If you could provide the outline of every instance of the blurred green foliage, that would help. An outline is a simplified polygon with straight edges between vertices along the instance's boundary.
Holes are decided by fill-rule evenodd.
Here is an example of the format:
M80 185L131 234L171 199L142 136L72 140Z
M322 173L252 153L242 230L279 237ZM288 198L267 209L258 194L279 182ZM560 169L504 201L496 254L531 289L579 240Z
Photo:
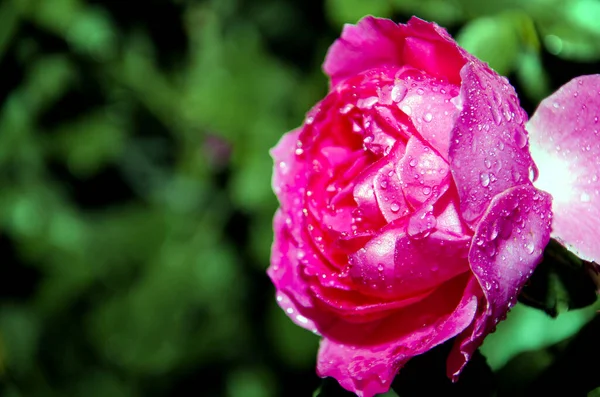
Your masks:
M564 81L553 82L543 58L592 61L600 58L599 2L592 0L501 0L489 2L470 0L295 1L261 0L160 0L140 2L65 0L6 0L0 4L0 87L0 246L5 258L0 268L0 391L9 396L149 396L180 395L191 387L195 396L281 396L289 386L308 395L319 384L313 370L318 338L292 324L275 305L273 290L265 274L272 237L271 219L277 204L270 187L271 160L267 153L283 133L299 125L305 112L323 96L328 85L319 68L328 45L338 35L342 23L352 23L368 13L403 21L413 14L448 27L461 43L504 74L512 74L521 93L534 103ZM546 326L547 319L524 308L503 324L483 349L496 369L521 352L547 346L575 333L592 316L589 312L564 319L564 326ZM532 331L544 327L545 338L536 338Z

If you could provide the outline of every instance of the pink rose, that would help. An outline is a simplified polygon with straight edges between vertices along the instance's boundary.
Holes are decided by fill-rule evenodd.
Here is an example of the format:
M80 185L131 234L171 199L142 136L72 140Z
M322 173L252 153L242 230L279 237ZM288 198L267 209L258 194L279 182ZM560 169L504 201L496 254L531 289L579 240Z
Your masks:
M600 214L600 75L578 76L542 102L527 125L532 141L531 153L540 169L540 177L536 182L537 187L550 193L553 197L553 210L555 214L552 225L552 236L561 242L583 260L600 262L600 245L598 241Z
M529 152L524 113L512 87L486 65L458 46L443 28L413 17L406 25L367 16L355 26L348 25L328 52L323 68L332 81L329 94L308 113L303 126L285 135L271 152L275 162L273 187L281 205L274 217L275 239L268 273L277 289L277 301L294 322L323 336L317 364L318 375L335 377L344 388L364 397L387 391L398 370L412 357L456 336L454 348L448 359L447 374L455 380L472 354L516 301L517 294L539 261L550 236L551 197L531 185L536 169Z

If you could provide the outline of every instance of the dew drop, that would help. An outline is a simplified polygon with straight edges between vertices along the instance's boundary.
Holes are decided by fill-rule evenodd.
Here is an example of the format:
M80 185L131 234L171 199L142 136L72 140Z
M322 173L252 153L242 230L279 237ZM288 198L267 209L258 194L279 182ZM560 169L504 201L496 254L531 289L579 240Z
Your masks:
M395 84L391 92L391 97L394 102L399 102L406 97L407 89L404 85L400 84Z
M346 114L350 112L354 107L354 105L352 104L348 104L346 105L340 109L340 113L342 114Z
M395 202L393 202L390 207L391 211L394 212L398 212L400 208L400 206Z
M488 173L481 173L480 176L480 182L483 187L485 187L489 186L490 182L490 177Z
M524 249L525 248L527 253L531 255L534 251L535 250L535 246L533 242L531 240L524 245Z
M516 128L514 131L514 135L513 136L516 144L519 149L521 149L525 147L527 143L527 136L525 132L525 131L520 128Z
M583 202L589 202L590 200L590 195L586 192L582 192L580 196L580 201Z
M433 115L431 113L427 113L423 116L423 120L426 122L431 122L433 118Z
M371 97L363 99L359 99L357 102L357 106L362 109L368 109L372 108L374 104L378 102L378 98L374 96Z

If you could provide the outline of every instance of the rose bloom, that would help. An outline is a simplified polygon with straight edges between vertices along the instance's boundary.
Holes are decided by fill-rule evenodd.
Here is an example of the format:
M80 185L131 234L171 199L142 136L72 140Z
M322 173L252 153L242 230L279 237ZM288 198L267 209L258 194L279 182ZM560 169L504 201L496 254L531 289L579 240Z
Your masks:
M323 67L330 79L330 93L308 113L303 126L284 135L272 152L275 163L273 186L280 203L274 219L275 238L268 273L277 289L277 301L294 322L322 336L316 371L321 376L333 376L345 388L363 397L387 391L398 370L410 359L452 338L456 338L447 363L447 374L455 380L473 353L515 302L518 292L539 262L549 238L552 216L550 195L533 187L537 171L529 152L528 137L523 125L528 119L508 81L457 45L444 29L414 17L405 25L367 16L355 26L347 25L328 53Z

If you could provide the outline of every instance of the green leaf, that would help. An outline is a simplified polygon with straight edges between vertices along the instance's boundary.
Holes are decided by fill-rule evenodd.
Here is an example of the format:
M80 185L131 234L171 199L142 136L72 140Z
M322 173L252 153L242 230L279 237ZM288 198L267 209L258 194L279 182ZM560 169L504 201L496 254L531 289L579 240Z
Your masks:
M356 23L358 20L367 15L373 15L379 17L387 17L391 16L392 8L388 0L371 0L367 1L361 0L327 0L325 5L328 17L335 25L342 25L346 23Z
M597 342L600 331L600 317L596 316L591 322L581 329L579 333L562 348L560 353L549 367L529 386L524 395L530 395L549 396L556 395L557 390L564 390L564 385L568 385L568 396L583 396L600 386L600 378L598 374L597 358L600 354L600 346Z
M508 315L507 319L499 324L495 332L487 336L480 350L486 356L491 369L496 370L502 367L514 357L523 352L532 351L550 346L574 335L595 315L595 311L600 307L590 307L585 309L568 312L556 318L552 318L538 310L518 303Z
M600 397L600 387L597 388L591 391L587 394L587 397Z
M11 372L16 375L26 374L30 370L36 365L36 361L35 357L41 328L39 323L39 319L34 312L27 308L23 307L6 305L0 309L0 339L1 343L0 358L0 370L4 371L7 366Z
M516 75L519 82L522 85L524 94L534 103L538 103L551 93L550 79L542 63L540 55L537 51L531 50L523 52L518 58L516 70Z
M550 18L540 20L539 26L541 34L544 38L544 43L549 52L564 59L588 62L600 59L600 26L597 22L600 18L600 2L593 0L577 0L561 3Z
M588 269L592 268L591 263L581 260L555 240L551 239L544 252L544 259L537 267L530 279L521 292L519 300L528 305L542 310L553 317L564 311L586 307L596 302L597 298L596 292L597 288L590 274Z
M118 159L123 149L125 136L122 123L106 111L99 111L80 118L69 123L61 125L53 135L51 142L53 148L61 158L65 159L70 171L78 177L89 177L111 161Z
M457 38L460 45L480 59L486 62L501 75L506 75L513 69L520 51L520 41L519 32L516 25L518 21L513 14L503 14L498 16L478 18L470 22L462 29Z
M227 387L228 390L227 397L270 397L275 395L274 390L274 380L270 372L260 368L256 368L247 368L234 371L228 376Z
M460 6L460 0L392 0L395 11L408 15L415 15L421 18L438 23L445 27L450 24L458 23L464 20L466 16L463 11L465 8Z
M575 28L583 30L595 35L600 35L600 25L598 22L600 19L600 2L596 0L580 0L568 2L567 13L563 17L572 24Z

